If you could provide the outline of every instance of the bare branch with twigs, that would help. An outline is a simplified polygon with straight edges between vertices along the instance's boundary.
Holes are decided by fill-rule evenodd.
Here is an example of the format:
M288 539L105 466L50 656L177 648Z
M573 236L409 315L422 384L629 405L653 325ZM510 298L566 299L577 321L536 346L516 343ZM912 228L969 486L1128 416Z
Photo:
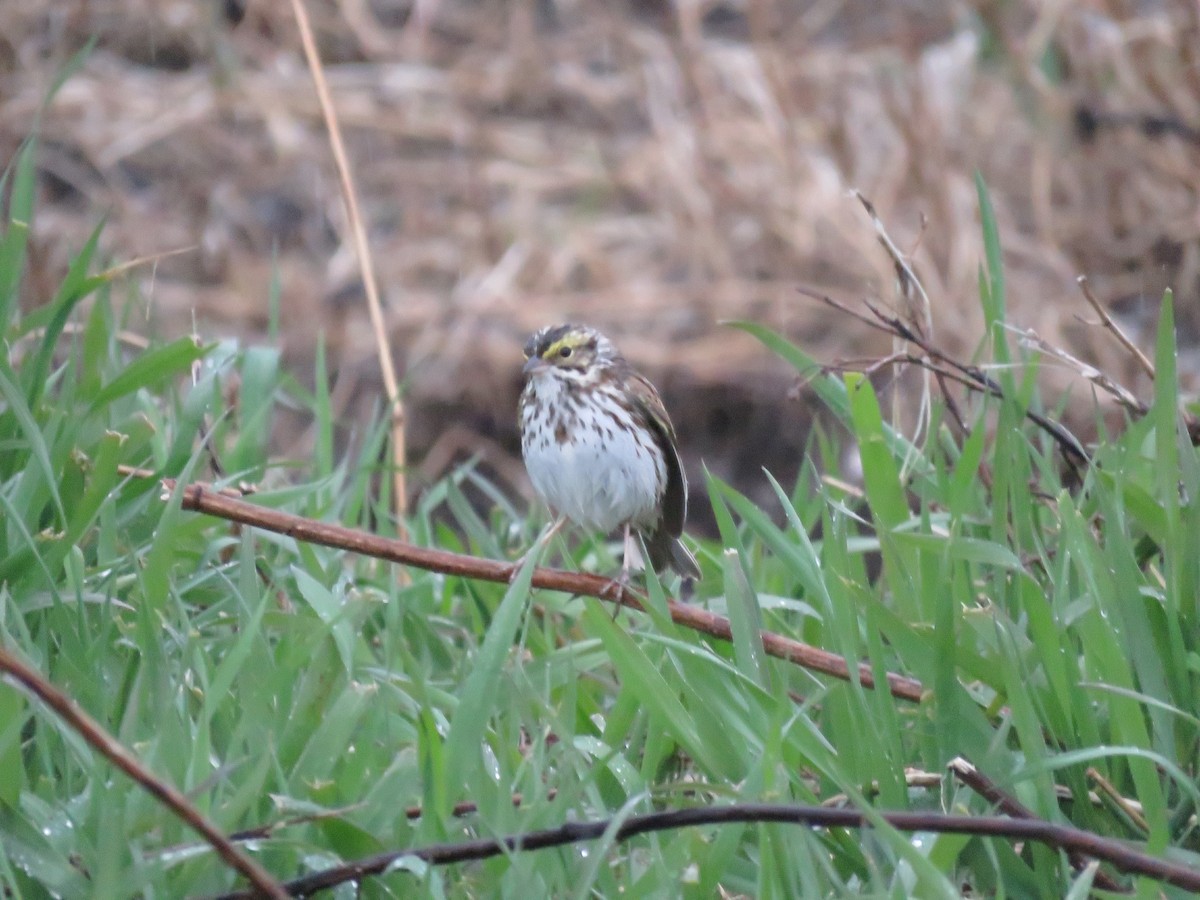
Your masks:
M998 398L1004 396L1000 384L985 373L980 367L959 362L939 349L895 315L887 313L867 298L862 301L872 315L870 317L854 310L828 295L800 286L799 292L847 314L877 330L900 337L916 346L925 353L925 358L912 355L887 358L891 360L900 359L927 369L943 379L952 380L975 392L985 393ZM1089 457L1081 442L1064 426L1031 409L1025 409L1025 416L1041 428L1055 440L1068 463L1075 467L1088 463ZM948 403L954 402L943 382L942 387Z
M923 358L909 353L897 352L862 365L867 373L888 366L914 364L933 374L938 380L949 413L957 426L965 431L965 423L953 396L947 388L947 382L955 382L972 391L985 393L998 398L1004 396L1001 386L980 367L960 362L935 347L919 325L909 321L909 317L887 311L867 297L861 301L870 314L863 313L826 294L801 286L798 291L873 329L913 345L926 354ZM1025 347L1034 349L1058 361L1114 399L1121 408L1138 418L1146 416L1151 406L1105 372L1044 339L1031 329L1021 329L1009 326ZM1082 444L1064 425L1030 409L1025 409L1025 416L1049 434L1059 446L1065 460L1074 468L1090 463ZM1100 317L1101 323L1133 357L1142 371L1153 380L1156 374L1152 363L1121 329L1096 298L1085 276L1080 276L1077 281L1088 302ZM1192 445L1200 445L1200 419L1184 411L1183 422ZM883 234L879 239L893 254L894 246ZM857 195L876 222L870 202ZM896 250L893 260L898 272L903 261ZM876 223L877 233L883 225Z

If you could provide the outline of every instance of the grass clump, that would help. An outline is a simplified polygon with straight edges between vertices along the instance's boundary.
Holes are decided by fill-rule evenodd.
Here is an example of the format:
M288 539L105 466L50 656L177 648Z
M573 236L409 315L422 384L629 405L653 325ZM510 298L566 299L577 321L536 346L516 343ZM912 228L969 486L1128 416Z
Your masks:
M1065 483L1058 444L1026 414L1044 410L1026 360L1007 346L998 237L984 205L988 255L981 290L1002 389L967 404L968 428L960 434L935 403L926 443L912 443L887 424L869 380L818 375L814 382L840 425L821 435L796 485L772 484L777 504L764 510L714 476L705 481L721 536L700 546L705 578L694 601L730 617L734 640L722 644L673 624L662 585L650 581L646 613L614 617L595 599L531 589L528 566L508 586L390 565L193 514L145 474L257 484L253 502L321 519L395 532L377 465L388 435L382 424L361 435L356 455L338 458L323 373L312 392L290 380L275 349L181 339L134 347L124 334L117 280L96 268L94 239L80 250L54 299L27 312L18 302L33 195L35 144L28 144L7 175L8 206L0 248L0 643L37 668L228 834L254 828L245 849L282 880L369 855L683 806L759 801L986 814L995 802L945 769L961 756L1030 812L1197 866L1197 526L1200 466L1180 414L1170 297L1163 302L1149 414L1097 443L1077 485ZM1082 896L1117 870L1097 871L1040 844L951 833L900 833L878 819L868 832L755 822L681 829L617 841L615 824L599 841L440 867L410 856L360 885L365 897L423 894L894 896ZM6 682L0 692L0 883L11 896L179 896L231 890L237 879L192 832L39 704ZM481 516L464 492L490 488L469 466L424 494L403 524L416 543L496 557L535 532L503 498ZM849 681L830 680L763 653L762 629L837 651L853 664ZM317 434L313 459L290 465L269 456L269 423L282 402L308 410ZM884 684L889 671L921 680L926 692L917 704L862 685L859 660ZM852 440L865 472L862 491L817 477ZM776 334L745 326L809 377L820 367ZM613 562L604 544L584 540L567 564L603 568ZM1133 885L1142 895L1176 891L1148 880Z

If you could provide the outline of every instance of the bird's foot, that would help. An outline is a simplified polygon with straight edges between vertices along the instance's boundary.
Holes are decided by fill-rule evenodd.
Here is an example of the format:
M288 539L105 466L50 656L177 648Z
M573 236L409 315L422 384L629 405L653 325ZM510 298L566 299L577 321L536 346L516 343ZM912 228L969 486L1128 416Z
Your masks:
M631 596L629 592L629 573L623 568L616 578L609 580L602 593L614 601L613 620L615 621L621 610L626 603L626 599Z

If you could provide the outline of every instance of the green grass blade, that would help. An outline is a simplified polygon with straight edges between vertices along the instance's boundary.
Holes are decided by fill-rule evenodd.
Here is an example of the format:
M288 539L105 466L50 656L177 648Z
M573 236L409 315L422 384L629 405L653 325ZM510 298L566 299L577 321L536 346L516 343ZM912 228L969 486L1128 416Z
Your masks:
M500 603L475 658L469 675L463 684L447 738L446 780L460 790L474 781L474 774L482 765L482 747L489 717L500 697L501 671L510 654L521 619L529 604L532 573L537 561L532 554L524 562ZM449 817L450 809L446 806L438 811L445 817ZM452 798L447 797L443 800L453 802Z
M598 603L589 603L585 618L592 632L598 634L622 680L623 687L634 694L642 706L653 714L669 734L710 773L723 771L725 766L702 739L692 716L680 701L678 692L624 630L619 627Z
M11 184L6 219L3 223L3 235L0 239L0 330L7 331L15 311L19 288L24 268L29 231L32 221L35 190L35 163L38 145L35 138L28 138L15 157L15 162L5 173L6 181L11 173Z
M757 597L745 574L739 555L735 550L727 549L724 553L723 567L725 588L733 637L735 655L740 669L754 682L765 689L770 689L769 673L765 664L761 633L763 629L762 614Z
M92 400L92 409L96 410L112 404L117 399L139 390L156 391L172 379L187 374L194 363L204 357L213 346L204 347L189 336L163 346L149 350L123 368L119 374L101 388Z
M1013 396L1015 383L1008 367L1011 359L1005 327L1007 323L1004 270L999 230L989 192L981 174L977 172L975 176L975 185L980 211L986 266L980 275L981 287L980 292L988 336L991 341L993 357L1000 368L999 377L1007 396Z
M72 260L65 278L52 302L39 314L33 314L24 319L23 328L27 331L40 325L44 319L44 333L36 355L25 373L24 386L30 407L36 407L46 386L52 359L63 331L76 306L92 292L106 283L106 277L87 275L101 232L99 225L92 233L82 249Z
M852 373L846 376L847 393L850 399L850 412L858 444L867 496L874 516L881 530L885 531L900 525L910 517L898 466L884 435L885 428L877 397L869 382L861 376Z
M0 438L20 442L23 453L9 453L7 464L3 465L5 476L10 475L22 468L24 459L31 458L52 501L60 522L65 524L66 516L59 490L59 482L41 426L27 402L26 392L18 385L15 374L5 360L0 360L0 397L5 401L6 411L0 414ZM4 420L10 416L14 419L7 424Z

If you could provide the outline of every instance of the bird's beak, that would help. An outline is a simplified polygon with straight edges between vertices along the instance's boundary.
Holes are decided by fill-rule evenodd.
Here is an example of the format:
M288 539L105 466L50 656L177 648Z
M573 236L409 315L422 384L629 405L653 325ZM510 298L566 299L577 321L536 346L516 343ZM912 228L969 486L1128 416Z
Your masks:
M524 376L530 376L535 373L549 367L550 364L540 356L531 356L524 364L522 371Z

